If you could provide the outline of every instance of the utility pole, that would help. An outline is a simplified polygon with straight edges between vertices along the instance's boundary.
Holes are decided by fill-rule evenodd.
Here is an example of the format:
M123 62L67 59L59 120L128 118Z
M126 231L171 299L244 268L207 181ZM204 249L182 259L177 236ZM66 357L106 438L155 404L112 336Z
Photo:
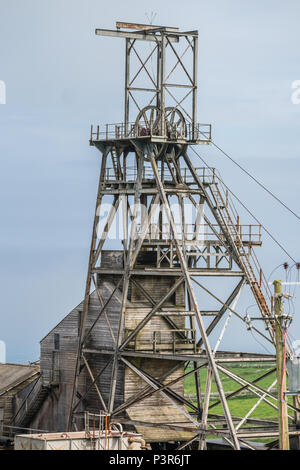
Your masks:
M286 392L287 388L286 385L285 354L286 354L284 345L285 341L284 334L285 334L283 309L282 298L282 283L279 279L274 281L275 305L275 324L276 346L277 370L278 407L279 425L279 434L280 450L289 450L288 418Z

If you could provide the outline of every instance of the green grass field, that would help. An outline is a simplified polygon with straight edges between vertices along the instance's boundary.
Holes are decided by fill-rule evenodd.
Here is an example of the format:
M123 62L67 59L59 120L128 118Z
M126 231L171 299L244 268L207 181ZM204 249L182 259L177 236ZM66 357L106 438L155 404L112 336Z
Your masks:
M268 364L250 364L244 365L239 362L234 364L226 364L226 368L243 378L252 381L273 369L276 366ZM243 417L248 413L259 398L248 390L244 390L243 395L238 395L228 399L229 408L232 415L238 417ZM278 411L263 400L248 418L261 418L273 421L277 421L278 417ZM240 389L241 385L222 373L219 374L222 381L224 389L226 395L230 392ZM193 374L186 378L184 384L185 394L196 394L194 376ZM219 415L223 415L223 409L220 403L215 406L211 406L219 401L218 396L213 396L210 401L210 406L209 413ZM258 386L267 389L274 381L276 377L276 373L274 372L257 383ZM201 391L204 396L207 371L204 369L199 371ZM266 397L272 404L277 405L277 399ZM212 393L217 393L216 385L213 380L212 385ZM267 442L274 439L257 439L261 442ZM196 398L190 398L188 399L196 405ZM271 391L276 397L276 390ZM289 413L292 417L293 413L291 409ZM291 397L289 402L292 403Z

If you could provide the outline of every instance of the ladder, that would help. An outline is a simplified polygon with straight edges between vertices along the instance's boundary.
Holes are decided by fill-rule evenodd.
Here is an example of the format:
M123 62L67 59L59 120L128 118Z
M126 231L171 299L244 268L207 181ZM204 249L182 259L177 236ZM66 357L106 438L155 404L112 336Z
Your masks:
M223 228L232 244L234 245L238 254L239 261L245 273L251 289L253 293L262 315L265 318L271 316L271 305L270 308L262 290L261 279L262 273L260 273L260 280L259 282L256 276L250 259L251 256L244 247L242 237L239 231L239 223L238 219L234 224L234 214L229 209L227 197L225 202L217 182L212 182L209 187L215 204L214 208L218 213L224 225ZM274 337L273 330L266 321L266 324L273 339ZM270 292L265 293L270 297Z

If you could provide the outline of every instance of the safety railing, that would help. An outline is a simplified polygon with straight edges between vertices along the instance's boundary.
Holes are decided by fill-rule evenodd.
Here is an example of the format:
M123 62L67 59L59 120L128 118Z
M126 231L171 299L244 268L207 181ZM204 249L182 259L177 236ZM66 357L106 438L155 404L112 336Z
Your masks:
M182 127L178 128L171 126L166 121L162 126L160 122L149 123L141 120L139 123L117 123L107 124L103 126L97 125L98 126L91 125L90 141L116 140L151 137L159 137L174 141L179 140L186 140L187 142L200 141L209 143L211 140L211 124L196 123L195 125L191 124L186 124Z
M188 244L189 241L202 243L206 241L220 241L224 240L223 230L224 226L216 224L187 224L181 225L183 224L175 224L179 240L183 240ZM234 229L237 233L236 240L240 239L244 243L251 245L252 244L261 244L261 225L243 225L235 226ZM159 223L151 223L146 233L144 240L146 242L156 241L160 240L167 241L173 239L171 228L169 223L157 224ZM140 224L137 227L136 238L140 237L142 233L142 228Z
M43 388L42 381L42 376L40 375L32 384L32 386L29 392L18 407L18 408L13 418L14 425L15 424L23 423L22 422L23 420L26 416L29 411L36 401Z
M180 329L158 330L153 331L152 342L153 352L158 353L162 351L168 351L174 354L178 352L182 352L185 350L196 353L197 352L196 333L195 329L190 329L186 328L184 329ZM182 333L182 335L178 334Z
M176 329L162 329L149 331L145 332L144 337L138 335L128 344L128 348L137 351L144 351L158 353L163 351L173 353L186 351L195 353L197 352L196 331L194 328L180 328ZM125 334L128 335L134 330L126 329Z
M215 183L209 187L216 204L216 207L225 223L225 225L238 250L241 262L244 266L248 274L254 294L262 310L265 314L269 311L271 311L273 306L273 300L272 293L269 287L255 252L251 249L246 252L242 242L243 240L239 228L241 226L239 221L240 219L228 189L220 176L220 173L214 169L214 175L216 179ZM260 228L260 242L261 240L261 225Z
M106 182L110 182L123 181L132 182L136 181L137 175L137 170L135 166L125 167L127 168L123 168L123 173L116 175L115 169L111 167L107 167L105 171L104 179ZM214 171L214 169L211 171L205 167L200 167L195 169L197 173L203 184L207 185L216 182ZM183 183L187 184L191 184L195 181L193 176L187 167L185 167L180 169L180 177ZM154 180L155 178L152 168L149 166L145 166L143 169L143 174L142 176L143 180ZM164 182L168 182L173 181L174 178L171 172L166 167L164 170L163 175L160 169L158 169L160 175Z

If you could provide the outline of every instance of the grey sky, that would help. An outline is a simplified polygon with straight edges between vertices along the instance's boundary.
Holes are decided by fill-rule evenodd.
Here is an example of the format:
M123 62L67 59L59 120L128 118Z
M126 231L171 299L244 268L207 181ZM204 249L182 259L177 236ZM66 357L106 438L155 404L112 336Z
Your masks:
M5 81L7 89L7 105L0 105L1 207L1 269L0 274L1 296L1 318L0 339L7 342L7 360L18 362L37 359L39 353L38 340L81 300L84 289L99 163L98 153L88 145L90 123L121 122L123 110L123 62L124 44L122 40L95 37L95 27L113 28L116 20L146 23L146 13L157 12L155 23L178 26L182 29L198 29L200 33L199 62L199 122L212 122L215 141L281 197L299 214L300 106L291 104L291 83L300 78L299 18L300 5L299 1L253 0L169 1L115 1L105 2L93 0L0 0L0 79ZM299 223L214 149L206 149L200 151L209 164L221 170L225 181L299 261ZM266 235L264 245L257 253L267 274L287 258ZM260 350L243 329L244 337L229 336L226 344L235 348ZM296 318L291 330L294 336L300 339L299 322ZM277 270L277 277L283 277L283 271ZM245 216L243 222L251 221Z

